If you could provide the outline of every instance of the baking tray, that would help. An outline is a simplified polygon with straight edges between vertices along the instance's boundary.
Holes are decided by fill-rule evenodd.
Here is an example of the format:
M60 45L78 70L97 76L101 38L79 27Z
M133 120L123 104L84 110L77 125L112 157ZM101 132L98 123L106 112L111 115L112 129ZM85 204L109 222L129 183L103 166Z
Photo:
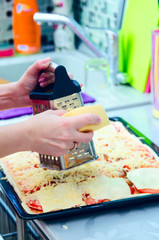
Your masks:
M99 210L110 210L108 209L123 207L130 206L141 203L159 200L159 194L154 194L139 196L131 198L127 198L118 200L114 200L109 202L105 202L97 204L90 205L61 210L38 214L30 214L24 211L23 207L21 206L21 202L18 196L8 181L1 180L2 177L6 177L2 170L0 170L0 182L2 190L8 199L16 213L20 218L25 220L42 219L40 220L54 219L58 217L70 216L78 214L83 214ZM135 136L143 138L141 140L141 141L146 144L154 150L157 154L159 157L159 147L156 145L136 129L127 122L121 118L117 117L112 117L114 118L110 118L110 120L115 121L120 121L126 128L129 132L134 134Z

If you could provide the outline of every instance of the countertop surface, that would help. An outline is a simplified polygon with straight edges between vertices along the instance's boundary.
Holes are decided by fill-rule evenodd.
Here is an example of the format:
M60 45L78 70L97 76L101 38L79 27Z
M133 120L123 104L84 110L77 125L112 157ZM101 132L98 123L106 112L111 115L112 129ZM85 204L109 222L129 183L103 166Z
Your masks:
M104 240L128 240L126 239L132 240L137 239L152 240L159 239L159 202L151 202L149 203L145 203L134 206L125 207L107 210L96 212L89 214L83 214L82 216L66 217L62 219L53 220L45 221L35 221L35 225L36 223L46 235L48 239L59 240ZM155 119L152 115L152 107L150 104L137 107L112 111L108 111L107 113L109 117L121 117L136 128L155 143L159 146L159 119Z

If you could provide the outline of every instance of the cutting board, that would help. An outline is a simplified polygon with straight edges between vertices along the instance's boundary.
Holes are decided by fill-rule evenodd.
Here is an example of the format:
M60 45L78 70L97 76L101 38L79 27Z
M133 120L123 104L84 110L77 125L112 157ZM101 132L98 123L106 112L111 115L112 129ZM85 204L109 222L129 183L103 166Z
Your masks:
M151 59L151 32L157 27L158 23L158 0L127 0L127 3L120 32L120 48L119 57L119 61L120 71L127 72L130 77L130 84L135 88L141 92L144 92L149 72Z

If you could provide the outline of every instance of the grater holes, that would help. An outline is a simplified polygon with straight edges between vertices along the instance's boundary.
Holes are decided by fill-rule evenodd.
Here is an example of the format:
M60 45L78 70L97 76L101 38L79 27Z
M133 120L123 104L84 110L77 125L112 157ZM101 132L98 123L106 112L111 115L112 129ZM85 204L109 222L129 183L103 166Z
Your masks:
M73 156L77 156L78 154L78 152L73 152L72 154Z
M70 103L69 105L70 107L74 107L74 103Z
M62 106L62 102L58 102L57 105L58 107Z
M36 103L35 106L36 110L38 110L38 107Z
M86 151L83 149L78 152L83 153Z
M62 108L66 110L67 109L67 105L63 105Z
M89 154L89 152L85 152L84 155L84 156L88 156Z
M48 110L49 109L47 105L45 105L45 110Z
M45 107L42 103L41 107L42 111L45 111Z

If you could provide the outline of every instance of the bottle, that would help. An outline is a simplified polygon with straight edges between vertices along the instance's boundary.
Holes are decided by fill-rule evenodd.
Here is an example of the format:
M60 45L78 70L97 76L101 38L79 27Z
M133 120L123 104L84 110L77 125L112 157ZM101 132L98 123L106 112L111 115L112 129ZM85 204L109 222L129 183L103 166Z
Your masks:
M55 50L58 51L66 50L70 50L74 49L74 35L72 31L67 27L65 26L67 25L57 25L55 31L54 29L53 38L54 36Z
M22 54L30 54L37 53L40 51L41 45L41 27L34 21L33 16L35 12L38 12L38 5L36 1L37 0L14 0L13 7L13 29L14 47L16 52Z

